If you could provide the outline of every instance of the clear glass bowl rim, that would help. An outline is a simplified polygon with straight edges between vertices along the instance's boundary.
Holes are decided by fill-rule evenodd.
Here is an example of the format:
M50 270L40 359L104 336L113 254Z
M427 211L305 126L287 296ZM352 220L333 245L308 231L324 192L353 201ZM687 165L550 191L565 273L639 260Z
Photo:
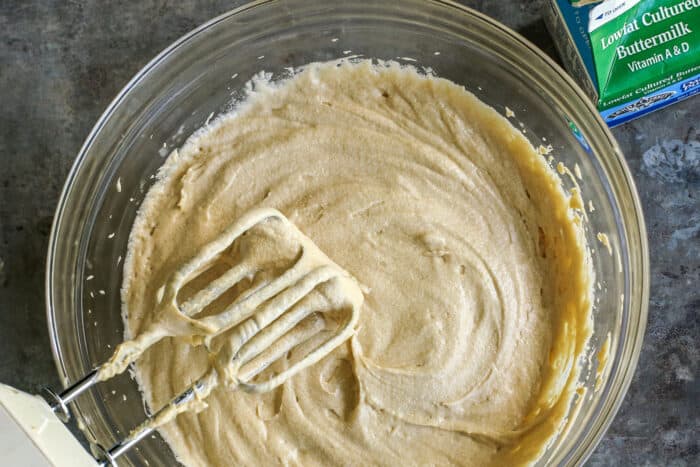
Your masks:
M586 461L598 444L617 413L631 382L639 358L647 320L649 296L649 255L646 229L640 200L632 177L623 155L614 137L586 95L564 70L536 46L516 32L482 13L450 0L429 0L432 4L455 9L464 19L479 23L493 34L492 39L505 38L545 66L538 69L533 65L527 71L552 88L554 84L561 86L560 94L575 111L577 122L586 129L586 136L609 150L595 155L614 179L609 180L616 201L627 200L628 206L620 206L625 234L630 248L628 262L632 282L626 338L620 341L622 363L618 372L612 372L610 390L591 429L583 441L577 444L567 458L578 465ZM60 377L65 383L68 375L61 353L57 324L53 306L54 268L60 237L59 227L66 212L67 202L91 146L117 108L122 104L131 90L140 84L145 77L173 52L201 33L221 22L243 12L266 5L282 3L286 0L256 0L224 13L208 21L176 40L149 62L122 88L97 121L84 142L66 179L57 205L50 234L46 265L45 286L47 321L53 357Z

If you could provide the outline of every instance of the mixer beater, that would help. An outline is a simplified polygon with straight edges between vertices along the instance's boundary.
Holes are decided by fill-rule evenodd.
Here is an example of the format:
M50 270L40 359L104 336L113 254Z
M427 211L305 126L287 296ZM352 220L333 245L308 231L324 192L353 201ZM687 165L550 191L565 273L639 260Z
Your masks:
M329 258L278 210L260 207L246 213L174 273L157 293L157 304L153 317L134 338L121 343L108 361L59 394L46 390L46 396L55 414L65 422L70 418L68 404L96 384L123 372L149 348L165 337L181 337L206 348L214 364L197 381L137 427L123 440L110 449L98 448L101 465L115 465L115 460L160 426L186 411L205 409L205 398L218 386L258 393L272 390L300 371L319 361L351 337L355 331L364 298L358 284L353 277ZM297 346L307 342L315 344L310 351L277 373L265 370ZM203 285L201 278L222 262L228 268ZM200 287L184 300L179 299L192 283Z

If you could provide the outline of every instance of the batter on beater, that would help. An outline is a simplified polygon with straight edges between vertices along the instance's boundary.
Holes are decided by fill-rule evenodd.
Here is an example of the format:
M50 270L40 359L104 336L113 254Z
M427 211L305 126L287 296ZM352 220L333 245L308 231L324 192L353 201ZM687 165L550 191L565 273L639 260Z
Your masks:
M159 430L184 465L477 465L532 462L539 457L564 423L578 380L578 362L591 332L591 272L576 201L566 194L557 175L520 132L503 117L461 87L443 79L421 75L413 68L364 61L312 64L281 84L257 83L249 97L232 112L197 133L169 157L145 199L131 233L122 294L127 337L137 334L148 323L162 283L180 264L251 208L268 207L280 210L324 252L362 284L364 303L356 336L316 365L308 368L269 394L253 394L214 389L203 412L182 414ZM157 410L209 369L207 353L184 339L168 337L147 351L135 368L147 405Z

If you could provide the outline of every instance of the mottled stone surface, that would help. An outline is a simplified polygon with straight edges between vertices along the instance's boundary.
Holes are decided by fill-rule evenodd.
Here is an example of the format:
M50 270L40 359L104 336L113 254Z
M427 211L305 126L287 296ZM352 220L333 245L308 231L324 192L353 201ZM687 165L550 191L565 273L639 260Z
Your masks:
M3 0L0 9L0 381L34 392L44 385L59 385L50 351L44 315L44 265L51 220L63 182L84 138L110 100L138 69L173 40L204 21L241 3L229 1L129 1ZM700 383L697 378L700 346L700 98L696 97L614 130L640 190L649 232L652 284L649 323L638 369L618 416L588 463L592 465L700 465ZM516 29L553 56L555 50L539 16L540 1L509 0L498 2L484 0L464 2Z

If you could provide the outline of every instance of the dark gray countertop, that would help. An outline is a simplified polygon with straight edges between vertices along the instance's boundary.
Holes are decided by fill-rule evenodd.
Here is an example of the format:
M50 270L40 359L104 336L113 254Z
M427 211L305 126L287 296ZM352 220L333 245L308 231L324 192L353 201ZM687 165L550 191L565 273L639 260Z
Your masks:
M57 387L59 383L51 355L44 314L44 263L52 217L64 179L82 143L98 116L129 78L172 41L204 21L241 3L233 1L157 0L125 1L3 0L0 9L0 381L33 392L46 385ZM614 130L635 178L642 199L649 233L651 262L651 298L648 327L639 365L626 399L611 428L589 461L589 465L700 465L700 244L700 97L695 97ZM539 16L541 1L500 0L463 2L507 24L554 56L554 47Z

